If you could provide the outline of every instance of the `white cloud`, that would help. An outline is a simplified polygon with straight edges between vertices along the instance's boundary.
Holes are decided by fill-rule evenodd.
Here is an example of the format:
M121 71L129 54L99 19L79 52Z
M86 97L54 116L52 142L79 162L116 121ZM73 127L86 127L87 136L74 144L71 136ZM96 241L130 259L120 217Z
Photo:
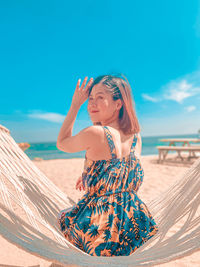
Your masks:
M148 94L143 93L142 96L145 99L152 102L159 102L167 100L171 100L176 102L180 104L182 104L185 99L190 98L195 96L195 99L200 97L200 71L196 71L196 72L191 73L175 80L171 81L165 85L161 87L161 92L155 97L153 97Z
M45 120L53 122L59 123L64 121L65 117L64 115L58 113L46 112L40 112L34 111L36 112L33 112L27 115L29 118L33 118L38 119Z
M147 94L144 94L143 92L142 96L143 98L152 102L158 102L159 100L154 97L152 97Z
M189 106L185 108L188 112L191 112L195 110L197 108L194 106Z
M182 103L185 98L191 97L199 93L200 93L200 87L196 87L194 86L186 80L184 79L178 82L174 81L173 81L168 84L165 88L165 91L163 97L164 99L168 99L173 100L179 103Z

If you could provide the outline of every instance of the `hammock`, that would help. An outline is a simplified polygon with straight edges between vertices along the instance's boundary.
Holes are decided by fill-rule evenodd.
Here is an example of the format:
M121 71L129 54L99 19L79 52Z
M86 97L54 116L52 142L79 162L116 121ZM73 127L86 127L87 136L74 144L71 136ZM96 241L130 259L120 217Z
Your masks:
M59 211L63 209L69 208L76 203L66 195L57 187L40 171L12 138L8 129L0 125L0 206L1 210L0 217L0 233L4 238L18 247L34 255L57 264L66 265L73 264L82 266L150 266L165 263L191 254L200 249L200 215L199 211L200 197L200 158L196 160L180 179L175 181L166 191L148 203L146 203L160 230L150 239L129 256L119 256L111 257L101 256L95 257L88 254L76 247L66 240L60 231L56 222ZM174 231L173 226L180 226L178 230Z

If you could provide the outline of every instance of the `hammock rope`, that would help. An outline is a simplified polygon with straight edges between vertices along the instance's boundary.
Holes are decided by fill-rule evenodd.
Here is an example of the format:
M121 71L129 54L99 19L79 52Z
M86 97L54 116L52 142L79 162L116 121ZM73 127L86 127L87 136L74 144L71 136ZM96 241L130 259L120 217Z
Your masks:
M11 136L9 130L0 124L0 233L4 238L18 247L34 255L56 264L66 265L73 264L81 266L151 266L169 262L190 255L200 249L200 157L195 161L191 167L187 169L180 179L175 180L173 184L158 196L147 203L146 203L160 230L132 254L128 256L106 257L104 256L96 257L89 255L66 240L60 231L57 224L57 217L60 210L69 208L76 203L64 193L43 174L22 150Z

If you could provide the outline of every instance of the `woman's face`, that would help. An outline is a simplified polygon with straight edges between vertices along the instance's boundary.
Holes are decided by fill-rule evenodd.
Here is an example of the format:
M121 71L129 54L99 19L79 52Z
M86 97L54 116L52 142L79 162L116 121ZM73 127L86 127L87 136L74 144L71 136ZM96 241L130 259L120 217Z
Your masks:
M101 122L103 126L107 124L105 123L112 121L114 118L117 111L117 105L118 101L114 101L112 98L111 94L108 93L105 88L106 87L103 83L98 83L93 87L90 95L88 99L88 111L91 119L93 123L97 122Z

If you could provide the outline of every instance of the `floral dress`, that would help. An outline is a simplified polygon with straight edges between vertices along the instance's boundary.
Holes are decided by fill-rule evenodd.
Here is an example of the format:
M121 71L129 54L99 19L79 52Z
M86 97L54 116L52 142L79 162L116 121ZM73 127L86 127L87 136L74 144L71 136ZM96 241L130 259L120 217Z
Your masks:
M102 126L104 130L109 145L112 158L108 160L92 160L85 158L84 170L82 174L83 179L83 183L86 189L86 193L82 197L73 207L61 211L58 215L57 222L61 231L66 239L74 245L85 252L93 256L127 256L131 254L144 243L156 234L158 230L158 226L152 216L145 203L138 197L137 192L143 181L144 173L140 160L134 150L137 140L138 134L134 134L133 142L132 142L130 154L121 158L117 158L115 147L111 133L107 126Z

